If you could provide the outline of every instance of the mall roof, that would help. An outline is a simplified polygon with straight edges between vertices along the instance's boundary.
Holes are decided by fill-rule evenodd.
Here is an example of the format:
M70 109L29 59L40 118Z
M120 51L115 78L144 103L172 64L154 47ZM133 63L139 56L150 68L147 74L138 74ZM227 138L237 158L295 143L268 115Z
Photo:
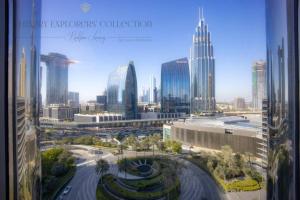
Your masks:
M195 130L201 130L205 131L206 130L210 130L214 132L224 133L224 131L221 132L220 130L226 130L224 129L232 130L236 130L233 134L241 135L256 136L256 134L260 133L261 129L261 126L260 126L256 123L247 119L247 118L235 116L211 116L209 117L203 117L191 118L187 119L184 121L178 121L174 122L174 126L178 127Z

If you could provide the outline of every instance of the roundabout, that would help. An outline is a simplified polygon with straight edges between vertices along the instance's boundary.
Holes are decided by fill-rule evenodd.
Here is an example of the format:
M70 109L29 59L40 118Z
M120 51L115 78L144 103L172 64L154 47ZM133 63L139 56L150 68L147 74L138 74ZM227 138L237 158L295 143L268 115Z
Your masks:
M151 152L146 152L146 155L140 155L136 156L136 151L124 151L128 166L126 172L119 167L121 167L120 162L125 159L119 160L117 156L102 148L101 158L106 160L109 164L109 170L106 175L111 175L115 180L113 182L118 186L117 191L121 188L123 193L140 193L143 195L149 195L148 200L150 197L151 193L162 192L163 185L158 184L167 181L162 174L168 175L166 172L168 168L175 170L179 168L176 174L178 181L172 181L175 179L170 179L169 185L172 186L178 184L179 197L173 198L171 193L164 193L163 197L157 199L168 199L168 194L170 199L193 200L206 199L215 200L226 199L223 193L218 188L218 187L212 178L204 171L192 163L177 156L164 155L153 157ZM73 145L69 147L72 148L75 156L78 157L77 169L75 174L69 185L73 187L70 193L63 199L76 200L92 200L99 199L103 200L128 199L136 199L134 198L126 198L116 195L107 189L115 189L106 187L105 190L101 182L101 178L96 174L95 167L97 157L95 155L91 154L89 150L92 147L81 145ZM133 175L136 171L134 166L137 165L145 164L145 158L147 158L147 162L151 167L153 171L151 175L144 177ZM172 164L172 160L176 160L177 165ZM167 165L167 168L160 168L162 161L162 166ZM156 162L156 158L161 158L161 161ZM143 170L142 168L141 172L146 172L149 170Z
M112 200L119 199L138 200L175 199L173 200L179 199L180 193L180 181L177 175L180 169L179 164L175 161L168 159L164 157L142 157L138 158L126 158L119 161L118 164L119 170L125 173L125 177L118 177L112 174L107 174L103 176L102 183L100 179L98 184L97 191L97 199L106 200L104 199ZM126 174L134 176L139 178L133 179L127 178Z

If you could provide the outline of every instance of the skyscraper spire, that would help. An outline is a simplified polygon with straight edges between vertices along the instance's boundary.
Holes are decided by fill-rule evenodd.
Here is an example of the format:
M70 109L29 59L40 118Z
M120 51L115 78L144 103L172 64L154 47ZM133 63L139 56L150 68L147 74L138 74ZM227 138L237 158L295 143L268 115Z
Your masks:
M199 7L199 23L201 20L201 16L202 16L201 12L201 10L202 12L201 7Z
M199 21L200 23L203 19L204 21L203 11L203 7L199 7Z

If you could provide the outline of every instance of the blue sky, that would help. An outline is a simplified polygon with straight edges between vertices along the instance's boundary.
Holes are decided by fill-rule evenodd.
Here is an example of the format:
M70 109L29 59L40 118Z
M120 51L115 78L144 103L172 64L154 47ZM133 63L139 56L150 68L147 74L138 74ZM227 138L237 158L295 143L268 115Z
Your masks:
M212 42L214 46L216 63L216 95L217 101L229 101L238 96L251 100L251 67L254 60L265 59L265 6L263 0L62 0L43 0L42 7L42 41L41 52L45 54L52 52L62 53L79 62L70 66L69 71L69 91L78 91L80 95L80 101L95 99L96 94L101 94L105 89L109 73L119 66L126 64L132 59L135 64L138 81L139 95L143 86L148 86L150 74L154 75L160 84L160 71L162 63L184 57L189 57L189 50L192 44L192 36L198 21L198 8L203 7L205 19L212 37ZM131 21L148 22L148 26L140 27L126 27L122 28L99 26L99 22L124 22ZM83 28L67 27L58 28L54 23L62 21L68 22L77 21L91 21L98 23L96 27ZM120 37L129 36L135 39L139 37L147 38L147 41L119 41ZM79 41L74 39L75 35L87 38ZM44 77L42 90L45 95L45 79ZM83 5L90 8L84 11ZM92 39L95 35L99 39ZM43 78L46 70L44 70Z

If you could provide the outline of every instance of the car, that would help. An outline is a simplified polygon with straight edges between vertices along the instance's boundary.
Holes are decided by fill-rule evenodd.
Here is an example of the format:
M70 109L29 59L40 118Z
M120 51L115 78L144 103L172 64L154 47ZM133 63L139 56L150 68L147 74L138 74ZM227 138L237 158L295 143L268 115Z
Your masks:
M63 195L60 195L57 200L63 200Z
M72 187L70 186L68 186L64 189L63 194L64 195L68 194Z

